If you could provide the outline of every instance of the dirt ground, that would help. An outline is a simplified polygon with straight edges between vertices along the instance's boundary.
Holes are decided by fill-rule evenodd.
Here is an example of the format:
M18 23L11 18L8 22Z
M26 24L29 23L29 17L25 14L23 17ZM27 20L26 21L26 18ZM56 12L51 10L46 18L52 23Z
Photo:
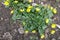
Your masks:
M10 15L10 9L6 8L5 7L2 3L1 1L0 4L0 40L56 40L60 40L60 29L58 28L54 29L56 30L56 33L53 35L50 34L50 30L53 29L49 26L50 27L46 28L45 32L45 36L47 36L43 39L40 39L40 38L39 35L40 37L39 33L33 34L32 33L26 34L20 34L18 30L21 26L19 22L17 21L15 22L11 21L11 16L13 15ZM55 14L53 18L57 18L58 19L54 20L54 23L59 24L60 24L60 2L56 2L52 0L53 1L41 1L45 3L43 4L52 4L50 5L56 8L57 8L58 12L56 15ZM39 3L38 0L37 3ZM36 2L36 1L35 0L35 2ZM40 1L40 3L41 3L41 2ZM33 39L33 38L34 38L35 39Z

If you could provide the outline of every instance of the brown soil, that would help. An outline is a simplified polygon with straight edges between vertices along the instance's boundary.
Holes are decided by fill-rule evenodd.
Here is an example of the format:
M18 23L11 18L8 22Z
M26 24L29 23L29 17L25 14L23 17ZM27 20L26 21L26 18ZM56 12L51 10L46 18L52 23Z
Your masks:
M45 35L46 37L44 39L40 39L40 37L39 37L40 35L37 33L36 34L29 33L29 34L21 34L18 32L18 28L22 27L20 26L20 23L17 21L16 22L12 22L12 20L10 20L11 19L11 15L10 15L10 9L7 8L5 8L5 6L0 2L0 40L11 40L11 37L12 37L12 40L31 40L32 39L32 40L60 40L60 29L59 28L54 29L56 30L56 33L53 35L50 34L50 31L53 28L49 27L45 30ZM46 1L44 3L51 4L53 7L56 7L58 11L58 13L53 17L54 18L56 17L57 18L57 20L54 20L54 23L60 24L60 7L59 6L60 6L60 2L55 2L55 1L48 1L48 2ZM7 38L2 36L4 36L4 33L9 32L10 33L10 36ZM33 37L34 39L32 39ZM38 1L37 2L38 3ZM10 38L9 37L10 37Z

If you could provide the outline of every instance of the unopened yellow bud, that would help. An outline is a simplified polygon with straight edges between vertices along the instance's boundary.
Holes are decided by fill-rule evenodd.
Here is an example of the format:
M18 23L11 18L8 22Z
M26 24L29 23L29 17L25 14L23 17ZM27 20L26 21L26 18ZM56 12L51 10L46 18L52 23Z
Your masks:
M9 13L13 14L14 10L10 10L12 11Z
M41 38L42 40L45 36L43 33L41 36Z
M25 32L27 35L28 31L28 30L26 30Z
M48 23L49 21L49 19L46 19L45 22Z
M56 28L56 24L53 23L51 26L51 28Z
M55 30L51 30L51 34L54 34L55 32Z
M36 33L36 30L33 30L32 33Z

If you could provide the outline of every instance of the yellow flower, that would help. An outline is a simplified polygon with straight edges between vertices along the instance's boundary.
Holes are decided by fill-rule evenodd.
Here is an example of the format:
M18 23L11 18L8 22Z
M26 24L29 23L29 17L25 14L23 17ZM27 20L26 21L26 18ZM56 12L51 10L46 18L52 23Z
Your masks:
M36 12L39 12L41 10L38 8L36 8Z
M20 9L20 12L24 12L24 9Z
M52 28L56 28L56 24L53 23L51 26Z
M46 19L45 22L48 23L49 21L49 19Z
M45 36L43 33L41 36L41 38L42 40Z
M29 8L28 7L26 11L29 12L32 10Z
M27 0L30 2L32 2L32 0Z
M27 30L25 31L26 35L29 31Z
M7 1L5 1L4 4L5 6L9 6L9 2Z
M54 14L58 13L57 12L56 8L54 8L53 11Z
M29 5L26 11L29 12L31 11L31 8L34 7Z
M19 3L17 2L19 1L15 0L14 3Z
M51 30L51 34L54 34L55 32L55 30Z
M28 6L29 9L30 7L30 9L34 7L32 6Z
M14 10L10 10L12 11L9 13L13 14Z
M36 30L33 30L32 33L36 33Z

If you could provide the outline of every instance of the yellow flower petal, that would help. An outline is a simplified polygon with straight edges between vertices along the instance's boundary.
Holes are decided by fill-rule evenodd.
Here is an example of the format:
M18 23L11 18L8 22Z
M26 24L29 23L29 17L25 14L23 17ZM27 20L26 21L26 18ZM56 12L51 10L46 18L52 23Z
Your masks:
M55 30L51 30L51 34L54 34L55 32Z
M49 19L46 19L46 23L50 22L49 21Z
M9 6L9 2L7 1L5 1L4 4L5 6Z
M36 33L36 30L33 30L32 33Z
M34 7L29 5L28 8L30 8L30 9Z
M54 14L58 13L57 12L56 8L54 8L53 11Z
M56 24L53 23L51 26L51 28L56 28Z
M31 11L30 7L29 9L28 7L26 11L29 13Z
M36 12L39 12L41 10L38 8L36 8Z
M29 31L27 30L25 31L26 35Z
M41 36L41 38L42 40L45 36L43 33Z

